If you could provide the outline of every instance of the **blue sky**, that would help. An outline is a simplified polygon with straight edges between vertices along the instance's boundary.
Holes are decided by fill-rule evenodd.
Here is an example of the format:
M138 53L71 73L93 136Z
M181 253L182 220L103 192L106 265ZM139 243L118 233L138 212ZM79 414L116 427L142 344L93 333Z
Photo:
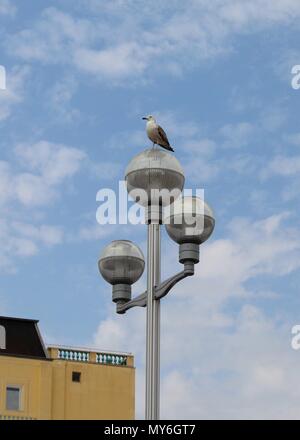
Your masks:
M117 316L111 303L110 287L98 276L97 259L100 251L111 239L124 238L135 240L145 252L146 230L145 226L99 226L96 221L96 193L101 187L116 188L130 159L149 145L141 116L153 113L165 129L185 171L187 188L204 188L206 199L216 212L216 227L213 237L203 246L196 276L183 282L162 304L162 416L170 418L208 418L299 417L299 382L296 374L300 353L291 349L291 327L300 322L299 271L300 265L299 208L300 160L300 132L299 123L300 91L291 87L291 68L300 63L299 32L300 5L298 0L230 0L170 2L69 0L51 2L0 0L0 63L7 71L7 90L0 92L0 311L4 315L37 318L47 342L132 351L136 355L137 375L137 417L143 417L143 392L145 310L132 310L127 316ZM163 273L166 277L174 272L178 248L163 234ZM134 289L138 294L145 285L144 277Z

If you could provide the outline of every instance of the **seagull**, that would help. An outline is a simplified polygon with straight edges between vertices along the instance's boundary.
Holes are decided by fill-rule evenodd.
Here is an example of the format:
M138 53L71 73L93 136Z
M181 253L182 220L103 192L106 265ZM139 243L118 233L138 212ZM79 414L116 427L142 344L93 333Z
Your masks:
M157 124L155 119L152 115L148 115L148 116L142 118L142 119L147 121L146 127L146 131L149 138L153 143L153 149L155 145L155 144L159 145L167 150L174 152L173 148L170 145L166 134L164 130Z

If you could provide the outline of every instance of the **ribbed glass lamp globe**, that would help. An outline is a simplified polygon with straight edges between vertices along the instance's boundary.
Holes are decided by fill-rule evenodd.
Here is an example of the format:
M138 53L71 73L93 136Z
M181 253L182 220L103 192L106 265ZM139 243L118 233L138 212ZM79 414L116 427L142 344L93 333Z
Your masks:
M176 242L179 244L188 243L193 243L198 245L206 241L212 233L215 225L215 221L213 212L209 205L199 198L194 196L182 197L178 199L168 208L168 212L165 217L164 221L168 235Z
M99 270L104 279L109 283L113 285L118 284L124 284L131 285L137 281L141 276L144 270L145 262L143 254L139 247L130 241L126 240L117 240L112 242L107 246L105 247L99 259L98 264Z
M128 165L125 173L125 177L127 185L127 190L134 200L143 206L160 203L165 207L174 201L180 195L184 185L184 172L179 162L173 154L157 149L147 149L134 157ZM170 193L172 190L172 195L170 201ZM136 194L141 194L141 196L136 197ZM160 197L157 196L160 191Z

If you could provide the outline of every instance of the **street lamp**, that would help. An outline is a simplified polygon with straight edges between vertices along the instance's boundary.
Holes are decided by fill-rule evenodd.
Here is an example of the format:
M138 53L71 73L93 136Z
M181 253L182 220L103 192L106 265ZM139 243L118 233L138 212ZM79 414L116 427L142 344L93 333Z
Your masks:
M184 184L184 173L178 160L168 152L156 149L147 149L133 158L126 169L125 176L128 192L135 201L145 207L145 221L148 226L147 255L147 290L138 296L131 299L131 286L142 274L144 267L143 255L139 248L131 242L125 241L114 241L104 249L98 263L100 272L104 278L113 286L113 300L116 304L116 313L123 314L133 307L147 307L146 342L146 386L145 419L150 420L159 420L160 364L160 300L181 280L194 274L194 264L199 263L199 245L208 239L213 231L215 222L211 208L199 198L193 197L180 197ZM161 267L160 254L160 227L161 223L165 223L168 235L179 244L179 260L184 266L182 271L162 282L160 274ZM167 212L163 218L163 208Z
M183 170L178 160L173 156L167 152L156 149L148 149L135 156L128 165L125 172L125 178L128 192L133 200L145 207L145 215L146 223L151 224L162 224L162 208L168 205L173 201L180 196L183 188L185 179Z
M135 283L141 276L144 270L145 264L143 253L135 244L128 240L115 240L104 248L98 263L99 270L104 279L113 286L112 291L112 300L119 305L131 300L131 285Z
M208 204L198 197L192 196L187 196L175 201L169 208L169 213L165 215L164 221L168 235L177 243L179 244L179 260L182 264L186 261L191 260L195 263L199 263L199 246L209 238L213 231L215 224L214 214Z

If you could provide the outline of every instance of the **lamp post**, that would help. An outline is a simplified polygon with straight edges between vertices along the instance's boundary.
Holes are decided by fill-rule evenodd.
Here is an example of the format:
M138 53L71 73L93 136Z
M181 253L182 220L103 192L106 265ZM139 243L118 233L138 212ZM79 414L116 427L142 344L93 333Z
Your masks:
M120 314L126 313L130 308L138 306L147 308L146 339L146 382L145 419L150 420L159 420L160 360L160 300L170 291L173 286L186 277L194 274L194 264L199 263L199 245L208 239L213 231L215 222L211 208L201 199L194 197L180 197L184 184L184 173L178 160L172 154L156 149L148 149L134 157L127 167L125 175L128 192L134 200L145 207L145 222L148 226L147 255L147 290L131 300L131 285L141 276L144 269L144 258L140 249L132 243L124 240L114 241L105 248L100 257L98 264L100 273L113 287L113 300L116 304L116 311ZM168 235L179 244L179 260L184 266L183 270L161 283L160 228L165 222ZM163 212L164 208L167 212L163 219Z

